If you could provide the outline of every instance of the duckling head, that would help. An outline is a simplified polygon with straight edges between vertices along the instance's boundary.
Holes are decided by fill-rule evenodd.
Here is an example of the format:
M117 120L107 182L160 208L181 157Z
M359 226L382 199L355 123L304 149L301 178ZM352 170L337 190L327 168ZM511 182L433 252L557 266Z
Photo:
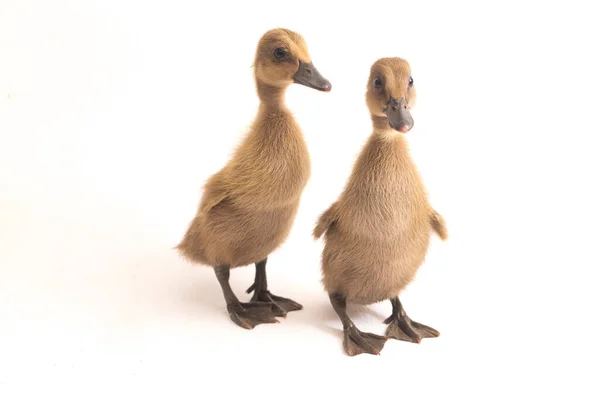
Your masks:
M403 59L399 58L381 58L372 65L366 93L366 101L373 118L374 123L389 125L393 129L400 132L405 133L411 130L414 124L410 111L416 102L416 91L413 80L409 63Z
M305 41L301 35L287 29L278 28L266 32L259 41L254 62L256 80L271 87L284 88L293 83L300 84L321 91L327 92L331 90L331 83L322 76L312 63Z

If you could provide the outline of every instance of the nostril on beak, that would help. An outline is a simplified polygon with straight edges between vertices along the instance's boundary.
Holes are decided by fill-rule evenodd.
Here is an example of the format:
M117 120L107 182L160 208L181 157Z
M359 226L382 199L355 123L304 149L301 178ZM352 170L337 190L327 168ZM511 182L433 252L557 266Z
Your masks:
M313 73L314 72L310 69L307 69L306 72L308 75L312 75Z

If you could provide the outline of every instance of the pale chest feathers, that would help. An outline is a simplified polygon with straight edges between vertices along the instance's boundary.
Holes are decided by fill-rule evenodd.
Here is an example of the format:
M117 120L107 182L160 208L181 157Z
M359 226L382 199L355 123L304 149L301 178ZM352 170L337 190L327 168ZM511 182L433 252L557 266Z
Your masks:
M407 150L404 146L376 142L368 144L355 166L352 177L340 200L340 220L342 229L347 228L356 234L382 238L396 237L400 235L413 235L428 231L429 206L426 192L421 178ZM341 221L348 221L347 225Z

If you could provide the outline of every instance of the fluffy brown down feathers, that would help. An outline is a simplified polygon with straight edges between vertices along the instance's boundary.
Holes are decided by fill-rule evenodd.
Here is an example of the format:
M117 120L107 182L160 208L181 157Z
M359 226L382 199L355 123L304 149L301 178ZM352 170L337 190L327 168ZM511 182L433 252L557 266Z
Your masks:
M405 136L391 129L385 116L386 104L390 97L407 99L409 108L413 106L416 99L416 89L409 81L411 75L410 66L406 61L396 58L380 59L373 65L367 88L366 102L371 112L374 127L355 164L347 185L337 201L319 217L313 232L315 239L325 235L325 245L322 258L323 283L328 293L339 293L350 301L367 304L393 298L413 279L426 254L432 229L443 239L447 239L447 230L443 218L430 206L422 180L410 156ZM376 77L383 83L380 89L375 88L372 82Z
M225 167L206 181L203 194L197 213L177 249L187 258L195 262L209 266L228 266L232 268L257 262L264 259L284 241L290 230L298 208L300 197L310 175L310 159L302 132L291 113L284 103L284 92L292 82L299 60L309 62L310 58L304 41L300 35L285 29L276 29L265 33L259 42L254 65L257 91L261 104L254 122L245 138ZM283 46L297 62L276 63L272 58L273 50Z

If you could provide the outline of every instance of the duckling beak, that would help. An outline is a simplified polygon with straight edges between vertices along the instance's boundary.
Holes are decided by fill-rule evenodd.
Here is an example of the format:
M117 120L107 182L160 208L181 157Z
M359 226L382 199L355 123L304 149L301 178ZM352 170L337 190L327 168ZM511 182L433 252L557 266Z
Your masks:
M294 82L303 85L320 91L329 92L332 86L328 80L324 78L314 66L311 62L307 63L300 61L299 69L294 76Z
M392 98L389 101L385 110L390 126L394 129L402 133L406 133L412 129L414 122L409 110L407 104L405 97L404 97L399 100Z

